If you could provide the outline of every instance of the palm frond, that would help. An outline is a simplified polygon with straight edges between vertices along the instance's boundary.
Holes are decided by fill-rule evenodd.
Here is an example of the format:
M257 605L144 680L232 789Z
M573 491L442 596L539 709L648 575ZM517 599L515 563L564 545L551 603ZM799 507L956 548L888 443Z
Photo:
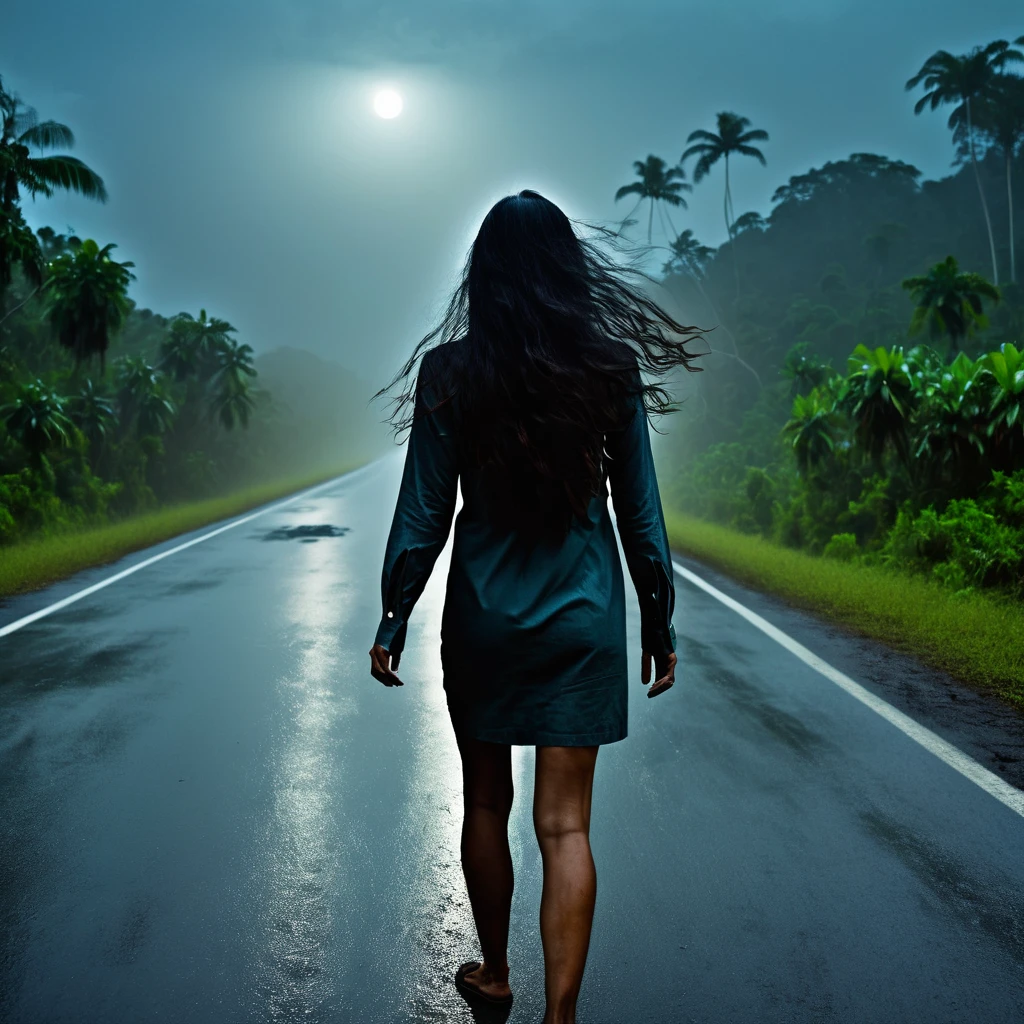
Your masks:
M766 160L762 152L755 147L746 145L740 145L736 147L736 151L741 154L751 156L756 158L760 161L762 165L766 166Z
M912 90L927 77L934 74L941 69L955 63L956 59L949 51L939 50L926 60L917 74L908 80L904 86L907 91Z
M62 188L79 193L86 197L106 202L108 196L102 179L79 159L63 155L36 158L28 161L30 169L40 185L49 188Z
M699 129L692 132L687 139L687 143L700 139L711 143L715 145L721 145L722 141L719 136L711 132L701 129Z
M75 144L74 136L69 126L51 120L34 125L21 133L18 141L27 146L34 146L41 149L64 148L73 148Z
M707 175L724 153L720 150L713 150L705 153L694 167L693 178L694 182L698 183Z
M38 115L35 109L26 105L16 96L11 96L9 108L12 134L14 138L20 138L25 132L29 131L38 124Z

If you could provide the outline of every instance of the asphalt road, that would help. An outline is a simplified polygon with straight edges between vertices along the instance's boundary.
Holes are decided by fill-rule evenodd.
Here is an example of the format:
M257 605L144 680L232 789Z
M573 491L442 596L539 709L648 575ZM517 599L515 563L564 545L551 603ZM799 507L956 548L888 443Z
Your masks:
M461 770L441 688L438 641L447 550L411 621L401 689L384 688L369 678L367 653L378 618L380 562L401 469L400 453L295 502L178 552L0 639L0 1020L7 1022L339 1022L470 1021L472 1016L448 979L456 965L479 954L458 862ZM638 616L629 604L634 670L629 739L601 749L595 786L592 839L599 873L598 911L579 1013L580 1024L635 1022L1018 1022L1024 1019L1024 818L705 592L680 579L676 617L681 665L675 690L649 702L639 681ZM542 870L530 822L533 751L517 747L512 843L517 874L510 956L516 1003L510 1021L537 1024L542 1012L542 964L537 915ZM935 684L871 647L762 600L761 613L885 698ZM0 607L0 627L146 557L138 556ZM984 760L987 740L948 724L963 750ZM988 724L1008 750L1021 736L990 710Z

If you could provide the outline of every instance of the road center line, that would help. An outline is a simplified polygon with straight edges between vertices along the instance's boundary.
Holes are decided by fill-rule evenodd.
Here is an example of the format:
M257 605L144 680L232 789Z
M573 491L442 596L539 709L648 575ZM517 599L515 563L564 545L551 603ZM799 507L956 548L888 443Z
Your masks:
M31 613L0 628L0 638L8 635L32 623L52 614L153 564L212 538L227 531L287 506L299 500L307 498L335 484L340 480L350 478L373 466L375 461L364 466L294 494L283 500L236 519L204 534L146 559L48 606Z
M802 661L885 719L917 743L1019 815L1024 816L1024 794L953 745L842 673L763 618L675 561L673 565L676 573L735 612Z

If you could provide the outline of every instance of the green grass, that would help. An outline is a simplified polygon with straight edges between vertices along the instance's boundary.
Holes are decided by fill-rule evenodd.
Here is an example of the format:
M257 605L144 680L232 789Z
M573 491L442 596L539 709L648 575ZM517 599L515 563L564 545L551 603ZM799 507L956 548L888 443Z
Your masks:
M45 536L9 547L0 548L0 598L32 590L68 577L81 570L115 561L127 554L153 545L212 523L231 518L259 506L301 490L355 468L357 463L301 476L255 485L228 495L197 502L170 506L142 515L91 529Z
M666 521L672 547L718 569L732 577L906 653L973 686L993 692L1021 709L1024 705L1024 604L980 593L958 596L927 579L880 568L859 566L805 554L707 522L666 510Z

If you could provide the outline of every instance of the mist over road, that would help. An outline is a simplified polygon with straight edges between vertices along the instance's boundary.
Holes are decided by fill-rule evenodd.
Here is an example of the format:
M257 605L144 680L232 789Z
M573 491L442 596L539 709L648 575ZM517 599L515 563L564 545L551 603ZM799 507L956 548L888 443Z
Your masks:
M403 463L398 452L316 492L187 548L0 639L0 1022L344 1022L471 1021L449 978L456 965L479 954L460 869L461 771L441 686L438 640L448 548L413 614L398 688L384 688L369 677L367 652L378 620L380 564ZM675 690L650 702L639 682L639 618L629 603L632 684L629 739L604 748L598 758L592 825L599 893L592 945L579 1008L580 1024L635 1022L1018 1021L1024 1012L1024 819L699 588L679 578L676 617L680 664ZM516 747L512 847L517 874L510 951L515 1021L537 1023L543 1007L538 908L542 868L531 825L533 750ZM0 627L147 556L140 555L0 608ZM814 623L805 617L801 642L813 648Z

